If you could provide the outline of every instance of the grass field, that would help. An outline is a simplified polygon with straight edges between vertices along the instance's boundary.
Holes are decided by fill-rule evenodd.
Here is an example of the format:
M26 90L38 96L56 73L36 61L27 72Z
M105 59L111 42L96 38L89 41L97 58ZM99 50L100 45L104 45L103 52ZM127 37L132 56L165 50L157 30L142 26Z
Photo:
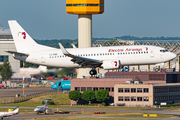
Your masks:
M61 94L56 94L43 96L31 99L31 100L26 101L17 103L5 104L0 104L0 106L12 106L16 107L14 106L27 107L34 107L38 106L43 105L41 101L42 100L46 98L50 98L54 100L55 104L56 105L47 105L51 108L69 108L70 106L70 101L71 101L68 96L68 94L64 94L60 93ZM138 108L130 107L110 107L106 106L102 107L98 107L98 104L97 104L93 106L89 105L75 105L70 107L73 108L89 108L104 109L114 109L129 110L142 110L146 108L140 108L136 107ZM149 108L147 109L151 109L153 108Z

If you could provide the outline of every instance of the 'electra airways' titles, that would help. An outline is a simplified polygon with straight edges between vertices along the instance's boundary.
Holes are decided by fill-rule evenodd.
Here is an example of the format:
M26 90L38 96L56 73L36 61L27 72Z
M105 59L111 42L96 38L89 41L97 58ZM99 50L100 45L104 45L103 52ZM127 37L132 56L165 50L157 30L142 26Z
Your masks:
M161 63L169 61L175 58L177 54L170 52L164 48L156 46L143 45L139 45L117 46L101 47L79 48L69 48L65 49L60 42L59 45L61 49L54 48L42 45L36 43L22 27L14 20L10 20L12 21L8 21L14 41L17 51L6 51L12 54L14 58L19 60L24 61L31 63L47 66L65 68L93 68L90 72L91 75L95 75L96 73L95 67L100 67L106 70L123 68L123 66L130 65L145 65Z

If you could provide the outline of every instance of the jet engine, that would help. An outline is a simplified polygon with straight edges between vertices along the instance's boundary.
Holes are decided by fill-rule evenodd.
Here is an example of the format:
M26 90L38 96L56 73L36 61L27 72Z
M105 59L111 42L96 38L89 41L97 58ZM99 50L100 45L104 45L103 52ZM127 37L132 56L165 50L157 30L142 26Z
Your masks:
M122 68L121 67L120 60L104 60L102 66L105 70L116 69Z

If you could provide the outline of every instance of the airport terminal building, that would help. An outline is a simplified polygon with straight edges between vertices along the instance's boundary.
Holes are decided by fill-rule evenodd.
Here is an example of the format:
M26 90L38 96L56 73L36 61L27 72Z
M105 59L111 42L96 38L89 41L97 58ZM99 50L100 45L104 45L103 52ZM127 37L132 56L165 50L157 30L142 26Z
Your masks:
M19 84L17 83L22 83L23 75L19 73L20 69L20 61L15 59L14 59L12 54L5 52L8 51L16 51L16 49L13 38L12 37L11 33L9 29L5 29L2 27L0 27L0 64L3 64L4 61L8 61L10 64L12 69L13 75L10 80L11 82L15 83ZM26 75L25 73L25 83L30 83L31 81L31 79L30 75ZM1 80L1 75L0 77L0 82Z
M169 83L167 84L116 84L114 87L114 102L116 106L122 106L120 105L131 106L141 106L146 105L148 106L159 105L163 103L166 104L170 104L180 102L180 83Z
M12 55L12 54L5 52L6 51L16 51L15 45L10 31L9 29L5 29L2 27L0 27L0 64L3 64L4 61L8 61L10 64L13 72L19 72L20 66L20 62L19 60L15 60Z

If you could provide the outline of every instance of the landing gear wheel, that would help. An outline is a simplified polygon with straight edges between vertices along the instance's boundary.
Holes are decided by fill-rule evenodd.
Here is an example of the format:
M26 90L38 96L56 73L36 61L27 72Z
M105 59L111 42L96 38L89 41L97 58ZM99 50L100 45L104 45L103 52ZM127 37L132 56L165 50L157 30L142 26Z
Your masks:
M97 71L95 70L92 70L88 73L92 76L97 74Z

